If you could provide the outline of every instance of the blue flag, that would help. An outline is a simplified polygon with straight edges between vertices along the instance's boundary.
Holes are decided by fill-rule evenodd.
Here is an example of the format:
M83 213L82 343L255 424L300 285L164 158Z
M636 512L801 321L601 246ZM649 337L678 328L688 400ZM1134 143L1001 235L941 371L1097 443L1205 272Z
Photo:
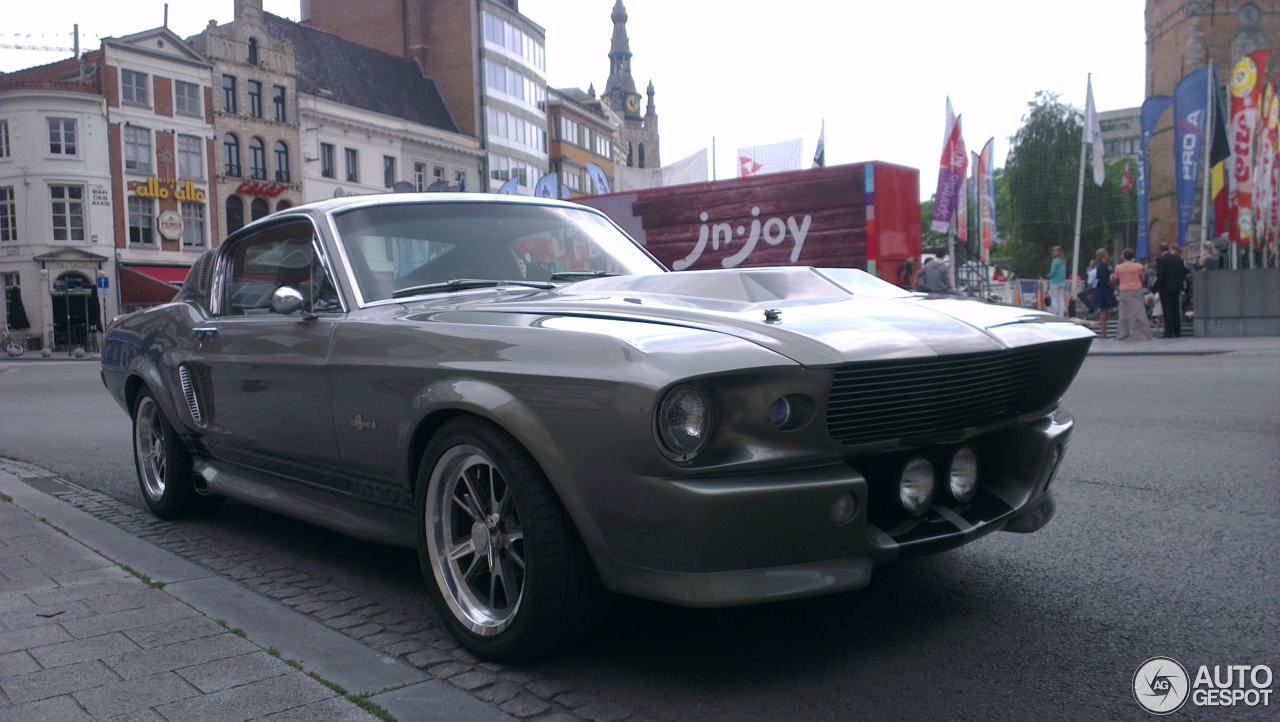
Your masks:
M501 187L499 191L500 194L505 194L518 195L519 193L518 188L519 182L518 178L513 177L504 183Z
M1147 146L1161 116L1173 104L1172 96L1154 95L1144 101L1141 111L1141 137L1138 156L1136 185L1137 191L1138 221L1138 237L1135 250L1136 258L1147 258L1149 254L1148 227L1148 195L1149 191L1148 176Z
M587 161L585 166L592 181L595 186L595 190L597 194L606 194L611 193L611 189L608 177L602 167L593 162Z
M1204 138L1209 114L1208 76L1209 65L1183 77L1176 86L1173 98L1175 141L1175 185L1177 201L1178 245L1183 244L1189 224L1195 209L1196 191L1203 151Z
M534 197L556 199L558 187L558 178L556 173L549 173L541 177L535 186L534 191Z

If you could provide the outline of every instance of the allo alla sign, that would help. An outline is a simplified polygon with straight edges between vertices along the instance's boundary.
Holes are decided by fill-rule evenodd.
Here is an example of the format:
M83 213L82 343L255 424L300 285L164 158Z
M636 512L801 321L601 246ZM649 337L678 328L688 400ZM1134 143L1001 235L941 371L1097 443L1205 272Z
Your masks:
M157 177L150 177L144 182L130 182L129 189L140 197L166 199L171 197L181 201L188 201L202 203L207 199L204 191L195 187L191 181L180 182L172 179L161 179Z

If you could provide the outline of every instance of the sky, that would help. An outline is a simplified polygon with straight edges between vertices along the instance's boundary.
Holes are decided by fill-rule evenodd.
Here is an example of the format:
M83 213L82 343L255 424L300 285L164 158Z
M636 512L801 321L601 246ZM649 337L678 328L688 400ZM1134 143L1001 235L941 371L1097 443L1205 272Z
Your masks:
M1050 91L1083 109L1089 73L1099 111L1138 107L1144 98L1145 44L1143 0L1076 0L1068 5L1030 0L916 0L910 3L869 0L787 0L783 2L687 0L626 0L633 75L639 90L654 82L663 163L671 163L715 144L715 176L725 178L736 174L735 149L802 137L804 166L808 168L824 121L827 165L878 160L919 168L922 199L930 197L936 184L948 96L962 120L965 142L974 151L994 136L998 167L1037 90ZM53 13L39 3L10 1L0 33L0 71L11 71L68 58L71 52L30 50L31 46L72 47L72 23L80 25L82 47L95 48L100 37L119 37L163 24L164 0L61 0ZM553 87L605 88L614 0L520 0L520 12L546 29L547 82ZM169 3L169 26L183 38L200 32L211 18L223 23L233 20L233 0L210 0L202 3ZM264 0L265 10L292 19L299 18L299 0Z

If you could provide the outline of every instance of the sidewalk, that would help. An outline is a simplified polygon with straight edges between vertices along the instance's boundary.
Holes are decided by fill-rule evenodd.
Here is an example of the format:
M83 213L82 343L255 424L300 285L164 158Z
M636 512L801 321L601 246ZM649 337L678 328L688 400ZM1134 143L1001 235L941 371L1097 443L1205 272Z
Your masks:
M7 720L270 720L363 721L466 720L511 722L514 718L413 667L363 645L334 630L32 488L13 475L0 471L0 696L0 718Z
M1186 337L1174 339L1154 338L1148 341L1120 340L1112 338L1094 340L1089 352L1089 356L1166 355L1207 355L1238 352L1280 353L1280 336L1268 337Z

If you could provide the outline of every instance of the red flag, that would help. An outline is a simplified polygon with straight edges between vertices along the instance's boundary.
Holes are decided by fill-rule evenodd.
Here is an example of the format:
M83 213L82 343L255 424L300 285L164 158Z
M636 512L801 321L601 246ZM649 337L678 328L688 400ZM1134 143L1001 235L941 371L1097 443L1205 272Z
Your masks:
M1122 181L1120 187L1123 192L1128 193L1134 189L1134 183L1130 165L1126 162L1123 173Z

